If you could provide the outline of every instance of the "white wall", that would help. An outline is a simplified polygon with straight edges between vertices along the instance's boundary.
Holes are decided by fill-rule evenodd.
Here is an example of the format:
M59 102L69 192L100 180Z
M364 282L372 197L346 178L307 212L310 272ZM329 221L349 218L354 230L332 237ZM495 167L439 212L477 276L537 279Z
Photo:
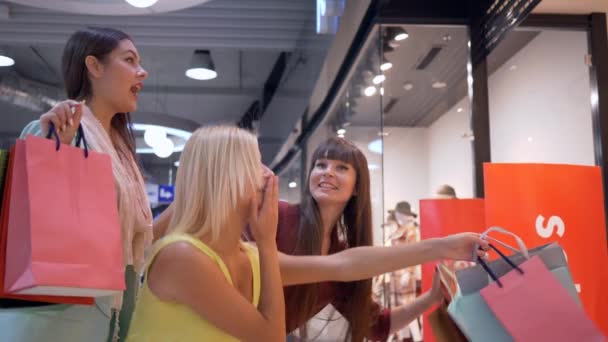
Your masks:
M428 197L429 193L429 160L428 129L420 128L385 127L384 132L389 134L384 138L384 164L383 168L384 176L384 200L386 210L393 209L398 201L406 201L410 203L414 212L419 213L419 199Z
M470 132L470 109L468 97L465 97L429 127L429 194L433 193L441 184L448 184L454 187L459 198L472 198L474 194L474 177L472 141L464 135ZM459 107L462 111L458 112Z
M589 71L583 60L587 52L587 38L584 32L544 31L489 78L491 146L492 160L496 162L538 162L594 165L591 109L590 103ZM512 65L516 66L516 70L511 70Z

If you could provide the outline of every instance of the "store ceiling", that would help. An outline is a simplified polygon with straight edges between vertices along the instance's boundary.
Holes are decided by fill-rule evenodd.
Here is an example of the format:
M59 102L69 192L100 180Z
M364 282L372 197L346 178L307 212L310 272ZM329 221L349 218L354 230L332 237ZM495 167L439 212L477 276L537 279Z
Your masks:
M292 53L280 87L266 114L280 116L282 120L265 121L265 125L277 125L264 130L267 134L259 138L265 161L272 158L305 109L332 36L315 34L315 2L307 0L217 0L207 1L181 0L180 3L201 3L192 7L168 13L122 16L69 13L21 5L15 3L36 3L36 0L15 0L8 3L0 2L0 48L14 57L16 64L9 68L0 68L0 84L8 77L28 81L34 85L63 95L60 71L60 58L65 41L72 32L86 26L104 26L122 29L133 37L142 57L142 63L151 76L145 81L138 110L134 115L137 122L148 123L152 117L155 124L178 125L183 128L193 129L200 125L222 122L236 123L253 102L261 97L263 86L281 52ZM13 140L27 122L37 117L40 113L0 99L0 147L5 146ZM219 77L210 81L195 81L184 76L194 49L210 49ZM172 163L177 156L164 160L145 157L156 163ZM91 1L73 0L82 2L83 13L87 13ZM109 5L116 5L117 1L109 1Z
M409 38L400 42L394 51L386 53L385 57L393 64L392 68L384 72L386 79L377 89L383 88L384 96L379 96L379 91L373 96L352 96L358 92L353 87L349 88L349 94L345 93L342 101L344 107L348 101L352 111L351 124L355 126L379 126L381 118L379 114L382 109L384 126L425 127L430 125L467 95L468 30L464 27L448 26L450 27L414 25L406 25L401 27L409 33ZM539 33L534 31L517 31L510 34L488 58L488 66L490 74L533 39ZM366 73L365 68L377 71L379 67L377 43L371 44L370 51L355 73ZM363 88L371 85L369 78L364 77L352 84L363 84ZM435 55L426 66L419 67L428 55L435 49Z

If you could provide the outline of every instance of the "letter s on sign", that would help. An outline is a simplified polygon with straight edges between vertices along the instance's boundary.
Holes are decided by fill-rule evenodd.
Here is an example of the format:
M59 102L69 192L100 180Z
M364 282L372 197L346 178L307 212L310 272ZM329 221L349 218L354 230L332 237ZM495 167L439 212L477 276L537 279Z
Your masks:
M559 237L563 237L565 230L565 225L563 221L560 217L556 216L552 216L550 217L546 226L543 225L545 219L542 215L538 215L536 219L536 231L539 236L543 238L549 238L554 233L554 229L557 228L557 233Z

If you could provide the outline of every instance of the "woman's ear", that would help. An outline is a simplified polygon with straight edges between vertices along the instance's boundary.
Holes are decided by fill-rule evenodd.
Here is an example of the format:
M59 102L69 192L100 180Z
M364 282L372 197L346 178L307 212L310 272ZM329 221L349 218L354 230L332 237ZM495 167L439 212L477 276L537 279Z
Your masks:
M88 73L94 78L99 78L102 76L103 72L103 67L102 63L95 57L90 55L85 58L85 63Z

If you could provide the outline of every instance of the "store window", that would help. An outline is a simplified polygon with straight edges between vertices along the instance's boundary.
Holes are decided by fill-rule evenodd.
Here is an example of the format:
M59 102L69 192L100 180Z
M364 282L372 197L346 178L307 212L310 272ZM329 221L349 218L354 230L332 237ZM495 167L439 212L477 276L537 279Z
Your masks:
M587 35L586 31L574 31L524 28L511 32L488 58L490 76L488 81L490 114L491 150L492 162L532 162L594 165L594 157L589 70L586 60L588 54ZM509 50L518 50L515 54L504 53Z

